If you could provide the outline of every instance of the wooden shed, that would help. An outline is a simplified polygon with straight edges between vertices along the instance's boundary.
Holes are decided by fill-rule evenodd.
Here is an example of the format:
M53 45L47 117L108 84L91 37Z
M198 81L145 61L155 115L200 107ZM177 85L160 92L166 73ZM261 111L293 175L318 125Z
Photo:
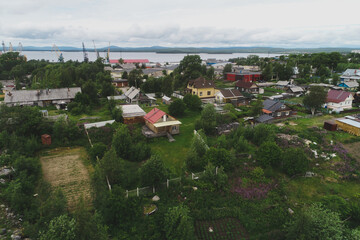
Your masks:
M333 121L325 121L324 124L323 128L329 131L336 131L337 129L337 124Z
M51 145L51 136L47 134L43 134L41 137L42 143L44 145Z

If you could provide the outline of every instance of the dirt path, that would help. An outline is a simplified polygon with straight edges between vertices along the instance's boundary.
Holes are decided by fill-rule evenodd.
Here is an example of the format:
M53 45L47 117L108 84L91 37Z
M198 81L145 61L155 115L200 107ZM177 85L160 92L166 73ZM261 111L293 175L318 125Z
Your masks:
M43 174L44 179L50 183L54 187L60 187L67 199L69 208L73 210L80 198L83 197L86 203L91 204L91 192L90 179L88 171L82 160L87 156L84 148L58 148L44 153L44 155L40 158L42 166Z

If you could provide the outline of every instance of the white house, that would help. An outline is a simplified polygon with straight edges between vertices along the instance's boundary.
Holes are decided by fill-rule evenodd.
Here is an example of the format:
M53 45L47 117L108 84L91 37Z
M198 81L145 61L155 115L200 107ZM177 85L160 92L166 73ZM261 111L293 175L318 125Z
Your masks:
M327 99L327 100L324 106L324 107L332 110L338 112L340 112L347 109L351 109L352 107L353 95L349 92L338 90L331 90L328 92Z

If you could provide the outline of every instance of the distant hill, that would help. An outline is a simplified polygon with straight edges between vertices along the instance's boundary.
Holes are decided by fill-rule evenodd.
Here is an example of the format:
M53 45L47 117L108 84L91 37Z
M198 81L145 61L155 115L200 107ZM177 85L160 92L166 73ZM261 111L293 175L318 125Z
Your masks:
M171 48L159 46L145 47L126 47L110 46L110 52L146 52L169 53L200 53L219 54L242 53L305 53L328 52L341 52L345 53L350 52L355 48L284 48L262 47L215 47L217 48L205 47L196 48L192 47L175 47ZM49 46L39 47L29 46L23 47L23 51L51 51L53 47ZM60 51L82 51L82 48L63 46L59 46ZM100 52L104 52L108 51L108 47L103 47L96 49ZM92 52L95 50L92 48L86 48L87 51Z

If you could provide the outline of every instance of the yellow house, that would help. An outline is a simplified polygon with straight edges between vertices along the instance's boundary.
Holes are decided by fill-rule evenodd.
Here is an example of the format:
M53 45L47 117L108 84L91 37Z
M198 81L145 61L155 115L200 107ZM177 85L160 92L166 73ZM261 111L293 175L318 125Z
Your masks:
M210 80L207 80L202 77L200 77L194 80L190 80L187 86L187 91L193 95L197 95L198 97L202 99L205 98L214 98L215 96L215 86L214 81Z

